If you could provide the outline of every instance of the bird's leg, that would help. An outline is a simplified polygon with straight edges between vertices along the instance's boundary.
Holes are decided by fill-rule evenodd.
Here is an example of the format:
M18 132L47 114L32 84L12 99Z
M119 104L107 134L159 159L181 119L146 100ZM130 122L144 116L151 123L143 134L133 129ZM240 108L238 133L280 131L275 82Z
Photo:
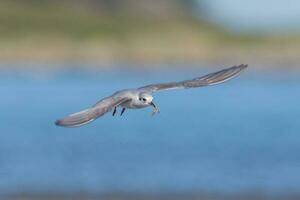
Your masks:
M127 108L123 107L121 112L120 116L122 116L126 109Z
M152 102L149 104L152 105L154 109L153 108L152 115L152 116L156 114L156 113L160 113L160 111L158 107Z
M114 116L116 114L117 108L118 107L114 107L113 113L112 116Z

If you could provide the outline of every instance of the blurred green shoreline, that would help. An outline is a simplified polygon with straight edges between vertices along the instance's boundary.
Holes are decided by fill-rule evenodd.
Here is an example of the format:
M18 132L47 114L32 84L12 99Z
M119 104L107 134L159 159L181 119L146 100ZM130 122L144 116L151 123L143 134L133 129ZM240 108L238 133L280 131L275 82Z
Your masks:
M243 35L227 32L194 16L188 7L181 7L169 0L165 2L167 9L155 12L157 8L147 9L143 7L146 1L142 1L141 6L137 8L128 3L127 7L121 9L86 3L75 3L71 1L38 1L2 0L0 8L0 59L1 63L10 62L90 62L110 64L115 63L202 63L206 64L227 63L246 63L266 65L268 67L287 65L293 68L299 68L300 58L298 54L300 50L300 35L281 35L255 36Z

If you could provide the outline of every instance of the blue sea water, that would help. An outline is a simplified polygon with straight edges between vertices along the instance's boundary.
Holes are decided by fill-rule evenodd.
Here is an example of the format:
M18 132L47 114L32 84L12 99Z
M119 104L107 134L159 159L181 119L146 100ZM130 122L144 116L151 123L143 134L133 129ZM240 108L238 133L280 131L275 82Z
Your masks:
M54 125L55 120L69 114L86 108L118 89L136 87L155 82L179 80L191 78L212 70L193 70L186 72L182 70L169 72L163 70L153 72L137 71L78 71L40 72L33 73L18 71L0 72L0 90L1 94L0 105L0 194L9 194L27 192L81 192L100 193L117 191L132 192L192 192L237 193L251 191L276 194L294 193L300 190L300 74L260 73L246 72L234 80L220 85L190 90L167 91L155 94L155 101L161 109L161 113L151 118L151 108L138 110L127 110L122 117L112 117L110 113L86 126L78 128L62 128Z

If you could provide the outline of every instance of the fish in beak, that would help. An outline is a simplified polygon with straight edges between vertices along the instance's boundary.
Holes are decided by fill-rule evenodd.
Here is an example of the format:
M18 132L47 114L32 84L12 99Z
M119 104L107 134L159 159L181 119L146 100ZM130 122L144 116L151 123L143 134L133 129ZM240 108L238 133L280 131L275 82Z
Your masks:
M152 102L151 100L150 105L154 107L152 108L154 108L152 112L152 116L155 114L160 112L159 108L153 103L153 100Z

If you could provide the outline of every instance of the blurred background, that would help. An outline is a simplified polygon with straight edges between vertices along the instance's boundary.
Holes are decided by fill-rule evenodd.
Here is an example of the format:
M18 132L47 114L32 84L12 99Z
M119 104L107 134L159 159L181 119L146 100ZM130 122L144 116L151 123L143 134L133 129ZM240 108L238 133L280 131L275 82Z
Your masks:
M246 1L224 0L70 0L0 0L0 108L0 200L45 200L146 199L185 199L211 200L216 199L300 199L300 194L300 122L300 70L300 2L296 0L258 0ZM151 83L184 80L242 63L250 67L236 79L220 85L198 89L172 91L155 94L155 100L162 112L151 118L151 109L129 110L121 117L109 114L89 125L74 129L56 127L53 121L66 115L86 108L117 90L142 86Z

